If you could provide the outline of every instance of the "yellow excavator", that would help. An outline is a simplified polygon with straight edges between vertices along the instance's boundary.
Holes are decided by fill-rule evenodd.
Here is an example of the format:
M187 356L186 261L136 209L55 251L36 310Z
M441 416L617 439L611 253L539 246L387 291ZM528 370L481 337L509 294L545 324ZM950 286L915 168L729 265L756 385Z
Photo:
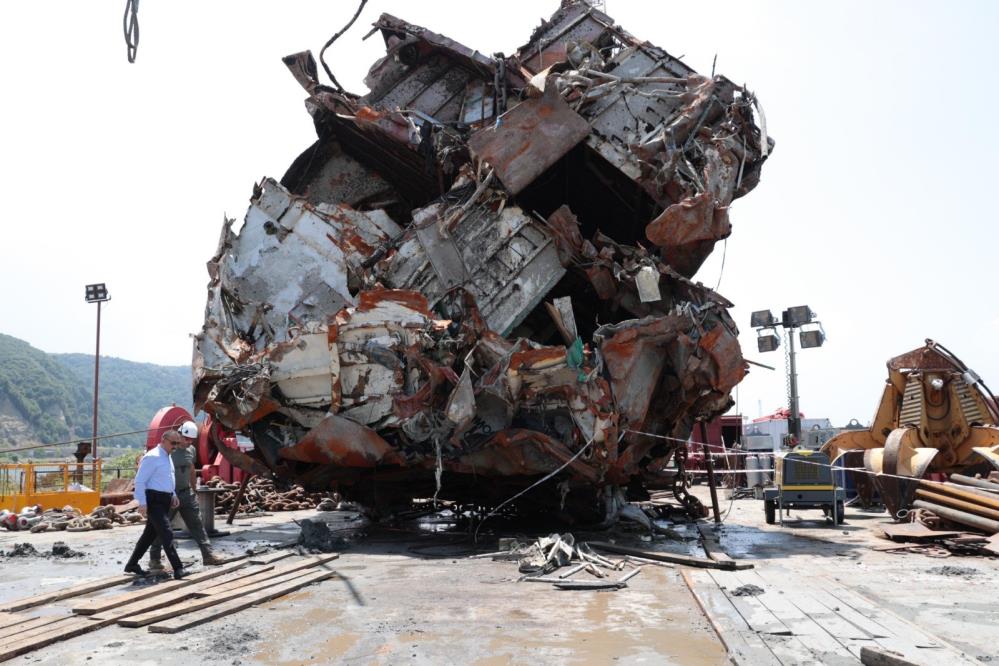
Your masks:
M943 346L927 338L926 345L888 360L888 380L871 426L865 430L845 430L829 440L821 449L834 463L849 469L855 467L863 460L863 467L874 475L855 472L858 491L864 499L868 479L873 482L890 513L896 517L911 506L917 480L931 474L946 475L957 472L968 475L999 470L999 406L994 396L980 377Z

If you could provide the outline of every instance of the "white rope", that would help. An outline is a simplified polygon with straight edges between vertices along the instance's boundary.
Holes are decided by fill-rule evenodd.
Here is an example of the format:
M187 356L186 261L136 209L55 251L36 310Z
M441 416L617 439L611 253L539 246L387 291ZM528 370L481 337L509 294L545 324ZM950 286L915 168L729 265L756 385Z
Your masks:
M892 474L881 472L876 472L859 467L844 467L830 463L823 463L797 458L793 458L794 463L797 463L829 468L835 470L849 471L866 474L871 476L893 478L911 481L917 477ZM713 459L728 456L741 456L756 455L760 456L781 457L782 454L774 452L742 452L726 451L712 454ZM626 432L682 443L700 444L700 442L651 433L627 429ZM755 472L767 472L772 470L762 469L751 470L747 469L739 470L721 470L715 469L714 474L725 474ZM684 470L688 473L707 474L707 470ZM708 446L722 446L718 444L708 444ZM864 449L853 449L852 451L861 451Z
M477 542L478 533L482 526L488 519L494 515L503 507L559 473L567 467L588 449L593 443L592 437L575 454L562 465L525 489L506 500L492 510L480 521L475 530L473 537L473 542Z

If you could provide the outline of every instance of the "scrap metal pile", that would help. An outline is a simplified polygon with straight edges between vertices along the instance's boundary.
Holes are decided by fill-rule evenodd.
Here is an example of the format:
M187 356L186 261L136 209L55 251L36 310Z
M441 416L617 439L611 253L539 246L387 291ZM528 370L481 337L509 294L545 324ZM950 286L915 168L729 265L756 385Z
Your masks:
M283 59L304 90L319 139L296 159L280 181L266 179L256 186L243 226L236 232L228 219L212 261L204 329L194 341L194 406L207 412L217 427L249 435L255 446L250 452L217 444L228 461L250 472L280 476L312 490L333 489L372 508L429 496L492 507L552 473L557 475L525 496L532 507L612 520L624 502L651 487L672 487L696 511L700 507L683 489L682 476L662 472L680 445L689 434L695 421L722 414L746 369L726 299L691 279L719 240L730 235L729 205L755 187L771 146L755 95L721 76L702 76L660 48L637 39L586 3L566 3L511 56L488 57L431 31L384 14L373 24L386 43L386 54L369 70L363 97L321 83L311 52Z

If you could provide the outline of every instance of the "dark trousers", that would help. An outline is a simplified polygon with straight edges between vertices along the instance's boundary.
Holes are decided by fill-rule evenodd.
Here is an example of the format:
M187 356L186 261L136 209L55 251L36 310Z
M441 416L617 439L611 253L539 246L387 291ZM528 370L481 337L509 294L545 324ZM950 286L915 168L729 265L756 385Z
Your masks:
M170 511L167 518L171 521L176 514L180 513L189 533L199 547L203 549L209 546L210 542L204 526L195 494L191 489L178 489L176 493L179 501L179 507ZM151 545L150 556L151 560L160 560L161 544L158 539Z
M147 520L145 527L128 562L129 565L138 564L154 541L158 538L163 545L163 549L174 570L180 569L182 564L173 542L173 533L169 523L169 515L171 507L172 494L153 490L146 490Z

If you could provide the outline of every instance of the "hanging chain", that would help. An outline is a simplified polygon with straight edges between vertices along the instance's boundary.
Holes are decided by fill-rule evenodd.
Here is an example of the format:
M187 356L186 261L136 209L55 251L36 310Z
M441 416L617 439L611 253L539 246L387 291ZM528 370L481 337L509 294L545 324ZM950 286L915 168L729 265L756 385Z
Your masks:
M123 19L123 30L127 48L127 57L129 63L134 63L136 56L139 39L139 26L137 16L139 0L126 0L126 4Z

